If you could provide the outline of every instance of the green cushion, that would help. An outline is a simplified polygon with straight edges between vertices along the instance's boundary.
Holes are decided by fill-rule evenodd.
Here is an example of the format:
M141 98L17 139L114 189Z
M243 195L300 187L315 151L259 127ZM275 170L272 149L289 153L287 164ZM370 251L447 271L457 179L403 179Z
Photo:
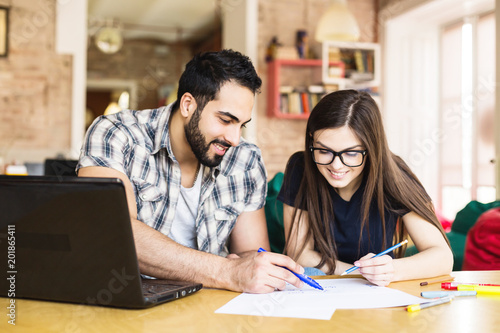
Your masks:
M452 231L446 234L450 242L451 247L453 254L454 260L453 271L461 271L464 257L465 246L466 240L466 235L456 232Z
M407 257L417 254L418 252L417 248L413 245L408 247L407 248L405 253L405 257Z
M461 210L457 213L455 219L452 224L451 229L454 232L460 233L466 235L469 230L475 223L481 214L487 210L500 206L500 201L495 201L488 203L483 203L476 201L471 201Z
M475 224L481 214L490 209L500 206L500 201L496 201L488 203L481 203L477 201L471 201L461 210L457 213L454 221L452 224L450 232L446 234L449 240L454 258L453 271L458 271L462 269L465 247L467 233L471 227ZM419 253L414 245L408 248L405 254L406 257Z
M277 199L283 180L284 174L279 171L268 184L268 190L265 207L265 213L267 224L268 233L271 249L272 252L283 253L285 242L283 218L283 203L278 200Z

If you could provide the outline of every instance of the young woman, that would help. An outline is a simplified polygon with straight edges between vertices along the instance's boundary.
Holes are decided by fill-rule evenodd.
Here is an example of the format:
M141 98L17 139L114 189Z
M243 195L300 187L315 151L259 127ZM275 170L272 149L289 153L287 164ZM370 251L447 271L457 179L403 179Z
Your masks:
M284 204L284 222L287 242L285 252L304 267L315 267L327 274L340 274L353 265L359 266L358 272L375 285L385 286L394 281L422 278L450 274L453 264L453 258L449 243L435 214L431 200L419 181L402 159L395 155L389 150L380 113L376 104L369 94L352 90L341 90L325 96L311 112L306 128L305 151L295 153L288 161L283 185L278 197ZM406 245L387 255L371 258L376 254L408 238L408 234L420 253L407 258L403 257Z

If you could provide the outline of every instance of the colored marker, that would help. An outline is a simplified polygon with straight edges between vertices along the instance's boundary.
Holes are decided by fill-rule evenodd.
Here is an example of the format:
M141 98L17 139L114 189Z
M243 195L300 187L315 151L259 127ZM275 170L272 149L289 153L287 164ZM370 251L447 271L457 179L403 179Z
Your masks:
M324 290L319 283L315 281L315 280L304 274L299 274L294 272L286 267L281 266L279 266L288 270L302 281L314 288L321 290ZM258 252L268 252L264 249L259 247Z
M449 296L454 296L452 297L459 296L475 296L477 295L477 291L472 290L464 291L458 291L454 290L456 291L431 291L421 292L421 296L425 298L439 298Z
M451 296L446 296L448 297L443 297L438 299L434 301L418 304L410 305L405 308L409 312L415 312L420 310L426 308L447 303L452 301L453 297Z
M457 288L458 291L468 291L472 290L477 292L479 294L485 294L500 295L500 286L489 286L469 285L458 285Z
M457 286L460 285L466 285L485 286L496 286L500 287L500 285L496 284L489 284L471 283L452 282L446 282L448 283L443 283L441 284L441 288L448 290L457 290Z
M386 254L400 247L408 242L408 240L405 240L379 253L372 257L373 258L381 256ZM341 276L348 274L359 268L360 267L354 266L353 266L341 274Z

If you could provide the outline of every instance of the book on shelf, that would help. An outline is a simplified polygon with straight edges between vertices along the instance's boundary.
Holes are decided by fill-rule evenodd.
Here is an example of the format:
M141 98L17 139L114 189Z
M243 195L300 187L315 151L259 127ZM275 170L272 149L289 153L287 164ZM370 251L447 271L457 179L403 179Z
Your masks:
M321 98L323 96L319 94L311 94L309 95L310 97L310 101L312 108L314 108ZM312 112L312 109L311 110Z
M280 113L287 114L309 114L326 92L325 87L321 85L311 85L306 88L304 87L290 89L289 86L280 87L280 97L279 99L280 103L279 107Z
M341 58L341 52L339 48L335 47L330 47L329 50L328 54L329 62L337 62L342 61Z
M376 72L375 71L374 66L374 56L373 52L369 51L368 50L366 56L367 68L367 72L372 73Z
M355 50L354 55L355 59L356 67L357 72L364 73L366 68L364 63L363 56L363 52L360 50Z
M286 113L295 114L299 114L303 113L301 103L300 95L299 93L295 91L289 94L288 93L289 101L289 107L288 112L283 112ZM287 110L282 110L285 111Z
M339 59L345 64L345 74L343 69L339 68L335 68L335 66L330 66L328 69L328 76L331 78L342 77L355 79L357 81L365 81L373 79L375 67L374 62L374 51L369 49L364 49L332 48L329 54L329 62L333 59ZM368 76L357 76L353 73L372 73L372 78L368 78Z
M302 113L307 114L309 114L311 110L311 108L310 97L309 99L310 94L306 92L302 92L300 93L301 101L301 107Z
M343 78L344 76L344 72L343 68L336 66L331 66L329 67L328 68L328 76L331 78Z

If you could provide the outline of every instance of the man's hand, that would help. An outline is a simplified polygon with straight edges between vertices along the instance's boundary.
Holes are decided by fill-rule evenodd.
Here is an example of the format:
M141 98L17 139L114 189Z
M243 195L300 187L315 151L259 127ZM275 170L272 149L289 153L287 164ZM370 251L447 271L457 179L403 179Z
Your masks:
M303 287L303 282L290 272L285 267L299 274L303 273L304 269L290 258L284 255L268 252L259 252L256 251L252 253L248 252L241 256L234 254L228 255L230 270L230 277L232 286L230 289L237 291L252 293L267 293L277 290L284 290L287 282L298 288Z
M363 277L372 283L381 286L386 286L394 280L394 274L395 270L393 264L393 259L389 255L385 255L378 257L373 258L376 254L369 253L354 263L355 266L359 267L359 270Z

